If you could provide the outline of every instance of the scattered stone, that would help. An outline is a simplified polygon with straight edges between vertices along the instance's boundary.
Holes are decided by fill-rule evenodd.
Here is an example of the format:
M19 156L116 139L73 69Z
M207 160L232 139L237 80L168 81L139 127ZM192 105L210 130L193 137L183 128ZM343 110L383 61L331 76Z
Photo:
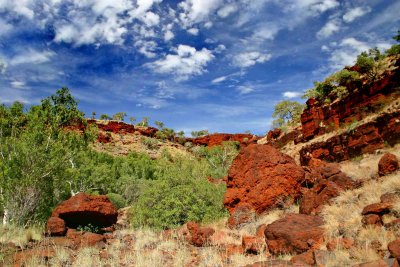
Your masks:
M400 238L397 239L393 241L388 244L388 249L392 257L398 259L399 261L400 257Z
M383 260L378 260L376 261L375 261L359 264L352 266L355 267L391 267Z
M389 213L392 208L393 208L393 204L391 203L386 203L376 203L365 206L362 212L362 215L375 214L382 216L383 215Z
M399 200L400 200L400 197L398 193L387 193L385 194L384 194L380 197L381 203L394 203Z
M349 249L354 245L354 241L353 239L345 238L335 238L337 239L330 240L327 244L327 250L330 251L336 250L338 248L345 249Z
M227 190L225 195L224 204L231 214L240 206L248 205L259 214L267 210L292 204L297 199L301 196L301 183L304 178L305 173L302 167L296 165L294 159L289 156L282 153L271 145L262 145L252 144L242 149L238 156L234 160L228 174L227 181Z
M329 163L316 159L311 159L309 163L310 175L315 178L316 184L304 194L300 204L300 213L305 214L317 215L321 212L324 206L330 203L332 199L340 195L342 191L351 189L355 187L354 181L342 172L337 164Z
M398 170L399 168L399 162L397 158L394 154L389 153L385 153L387 154L383 155L378 164L378 172L379 176L384 176L388 174L392 173Z
M242 239L242 246L245 253L252 254L260 254L265 251L266 247L266 244L264 238L262 238L255 236L243 236Z
M194 222L188 222L182 227L181 232L182 234L189 243L193 245L198 247L202 247L210 244L210 239L213 234L214 234L215 230L211 228L201 228L199 224Z
M66 226L65 221L57 217L50 217L47 222L46 227L46 233L50 235L51 236L64 236L67 230Z
M362 222L365 225L382 225L382 220L380 216L376 214L369 214L364 216L363 215Z
M322 244L324 236L324 231L322 227L323 223L322 217L300 214L289 214L284 217L270 224L266 227L265 234L267 245L270 252L275 255L291 253L302 253L312 249L318 249Z
M234 229L238 229L249 223L254 222L256 219L256 213L254 209L249 205L245 204L235 209L232 213L228 220L227 225L229 228Z
M312 266L316 265L315 264L314 254L313 251L307 251L307 252L297 255L291 258L290 262L294 264L304 264Z

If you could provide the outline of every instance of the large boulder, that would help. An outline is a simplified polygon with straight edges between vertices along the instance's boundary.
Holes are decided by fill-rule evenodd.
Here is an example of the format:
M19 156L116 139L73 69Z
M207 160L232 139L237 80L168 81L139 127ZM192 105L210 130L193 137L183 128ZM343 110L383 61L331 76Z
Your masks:
M399 162L397 158L394 154L389 153L385 153L387 154L383 155L378 164L378 172L379 176L383 176L391 173L399 169Z
M103 228L109 227L113 225L117 222L118 213L115 207L108 198L107 196L94 196L83 193L80 193L63 202L53 211L51 216L48 221L47 226L50 235L58 235L60 228L61 230L61 223L60 219L64 221L67 228L76 228L80 226L87 226L89 225L94 227ZM54 227L55 223L60 226ZM57 229L53 233L53 229Z
M295 253L302 253L312 249L318 249L321 245L323 243L324 233L322 226L324 222L321 217L301 214L289 214L284 217L270 224L266 227L265 234L268 250L275 255Z
M282 153L271 145L262 145L252 144L242 149L238 156L234 160L228 174L226 179L227 185L227 190L225 195L224 204L232 215L238 207L248 206L259 214L267 210L283 205L292 203L301 196L302 183L305 175L303 168L295 164L294 159L287 155Z

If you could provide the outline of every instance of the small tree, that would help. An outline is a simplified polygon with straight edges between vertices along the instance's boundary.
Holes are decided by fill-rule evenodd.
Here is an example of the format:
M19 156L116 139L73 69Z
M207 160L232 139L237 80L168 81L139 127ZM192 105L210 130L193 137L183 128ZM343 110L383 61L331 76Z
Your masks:
M122 121L124 121L124 118L128 115L124 112L119 112L113 115L113 120Z
M112 119L109 115L105 114L101 114L100 117L101 120L111 120Z
M195 138L204 136L209 135L209 131L207 130L201 130L199 131L193 131L191 132L191 136Z
M137 124L139 126L148 127L149 125L149 119L151 118L147 117L143 117L142 121Z
M91 119L93 119L94 121L96 114L97 113L93 111L92 114Z
M277 126L279 127L284 125L285 124L294 124L299 122L300 120L300 116L305 106L295 101L293 101L285 100L280 102L276 105L275 106L275 110L272 116L272 117L277 119L272 123Z
M129 119L132 125L133 124L136 122L136 117L132 117L134 116L130 117Z
M156 126L160 129L163 129L165 125L164 124L164 123L160 121L156 121L154 122Z

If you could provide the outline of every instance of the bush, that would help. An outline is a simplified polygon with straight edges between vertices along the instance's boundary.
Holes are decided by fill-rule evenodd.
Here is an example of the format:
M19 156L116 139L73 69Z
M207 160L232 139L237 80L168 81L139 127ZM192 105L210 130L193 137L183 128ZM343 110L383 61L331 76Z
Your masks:
M157 174L157 179L152 181L148 181L137 201L133 206L131 212L132 215L131 222L134 227L148 226L163 229L179 226L189 221L208 222L222 217L227 214L223 205L223 198L225 191L225 185L219 185L217 186L209 183L206 179L210 172L210 168L205 160L200 160L195 158L173 157L167 155L158 160L156 176Z
M108 193L107 196L117 209L120 209L126 207L126 201L123 196L119 195L121 194L112 193Z
M211 168L210 169L210 176L214 178L222 178L227 175L232 162L239 152L240 146L240 142L232 142L228 141L222 143L222 145L209 148L207 147L199 147L198 150L195 150L196 155L202 158L206 159Z
M220 185L218 186L211 184L206 179L196 179L190 178L186 179L178 178L173 179L165 179L158 181L154 181L144 190L143 194L133 206L131 212L132 215L131 222L134 227L148 226L160 229L164 229L177 227L189 221L208 222L215 220L225 216L226 212L223 205L223 198L225 190L224 186Z

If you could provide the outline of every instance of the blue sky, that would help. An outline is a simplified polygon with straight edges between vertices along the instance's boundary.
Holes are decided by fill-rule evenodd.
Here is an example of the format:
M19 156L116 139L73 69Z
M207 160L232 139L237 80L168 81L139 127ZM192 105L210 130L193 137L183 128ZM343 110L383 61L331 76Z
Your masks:
M357 54L371 47L387 48L394 43L392 39L400 25L400 1L388 0L353 1L325 0L184 0L178 1L152 0L0 0L0 102L8 104L16 100L21 101L29 105L39 103L40 99L53 93L58 88L67 86L78 100L80 108L89 116L91 112L111 114L122 111L138 118L148 116L152 122L156 120L163 121L167 126L188 133L193 130L207 129L211 132L242 132L249 130L257 134L263 134L269 129L274 105L284 99L303 101L299 96L317 80L321 80L331 72L353 63Z

